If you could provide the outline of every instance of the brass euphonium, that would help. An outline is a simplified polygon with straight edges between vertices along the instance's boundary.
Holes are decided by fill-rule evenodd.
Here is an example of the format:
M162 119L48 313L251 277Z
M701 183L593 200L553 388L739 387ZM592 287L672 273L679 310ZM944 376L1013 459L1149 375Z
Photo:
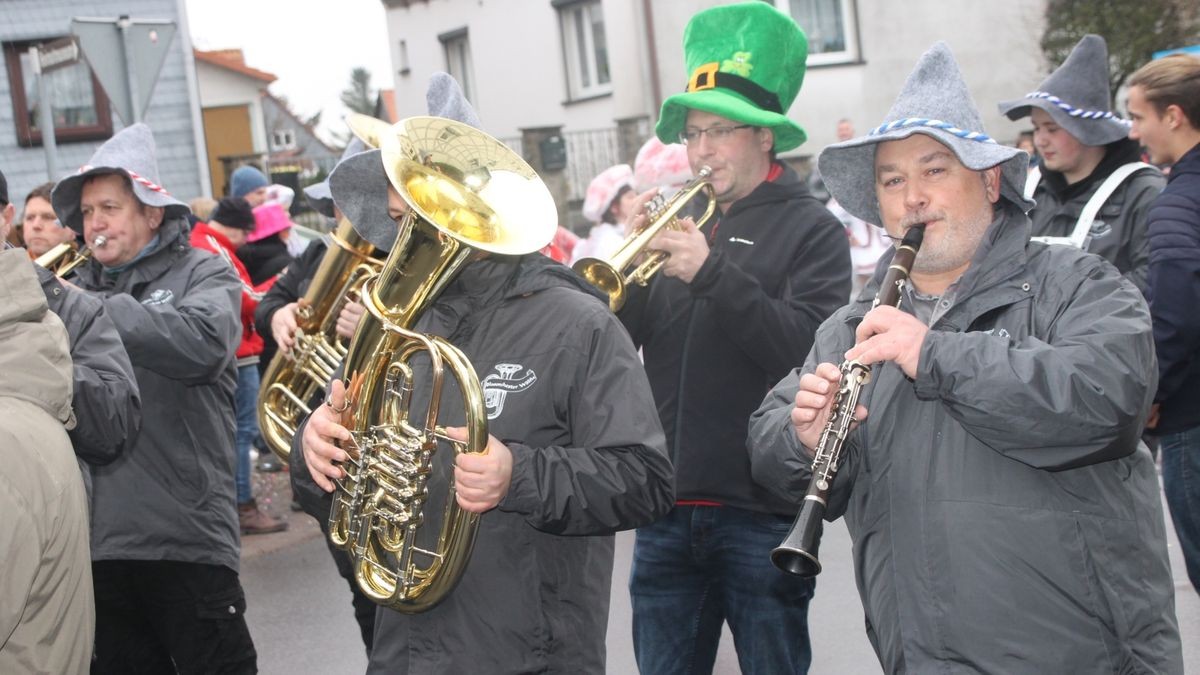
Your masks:
M80 248L73 242L64 242L53 247L34 260L36 264L51 271L59 279L65 278L91 258L93 254L92 248L86 247ZM93 242L93 248L103 247L107 239L106 235L98 235Z
M353 437L344 445L350 458L342 466L347 475L336 483L329 523L331 543L349 552L357 585L374 602L406 614L431 609L453 589L469 561L479 517L458 507L453 488L453 459L456 452L485 453L488 435L482 387L466 355L443 338L411 330L417 319L465 265L482 252L515 255L537 251L551 240L557 225L557 212L548 190L531 168L503 144L471 126L441 118L417 117L398 122L380 149L390 184L408 205L394 245L379 275L368 280L363 289L364 315L351 342L343 371L349 383L343 422ZM449 374L462 394L467 442L453 442L446 436L440 400ZM430 507L436 496L444 497L440 518Z
M348 351L346 341L339 337L336 330L338 316L348 301L357 301L364 280L379 271L383 261L373 256L375 248L358 234L349 220L342 216L330 236L330 244L304 296L297 302L295 342L290 353L277 352L263 375L259 393L258 424L265 443L283 461L287 462L297 425L311 412L309 403L322 392ZM390 131L391 125L371 117L353 113L345 120L357 137L370 147L378 147L383 135Z
M678 192L669 199L664 200L660 194L647 204L648 219L644 226L627 237L609 259L582 258L573 265L573 269L581 275L591 284L608 295L610 308L614 313L623 306L627 295L626 287L632 282L644 287L665 263L670 254L660 251L652 251L639 263L639 259L651 240L663 229L678 229L677 214L702 192L708 197L704 214L696 221L697 227L702 227L712 215L716 205L714 189L708 179L712 170L706 166L701 168L697 175Z

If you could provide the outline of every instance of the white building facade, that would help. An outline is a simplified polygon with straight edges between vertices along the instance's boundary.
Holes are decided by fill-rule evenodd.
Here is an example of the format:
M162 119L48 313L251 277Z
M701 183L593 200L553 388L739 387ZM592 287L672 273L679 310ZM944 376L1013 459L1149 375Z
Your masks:
M683 90L687 80L682 53L683 28L696 12L724 2L710 0L381 0L386 8L398 116L425 114L425 90L431 73L445 70L456 76L477 109L487 132L511 140L529 128L558 127L565 136L606 129L647 138L664 97ZM1012 123L997 112L996 103L1030 92L1049 70L1038 44L1044 22L1045 0L1012 0L1003 3L885 2L881 0L772 0L777 7L793 16L809 37L810 53L804 86L788 114L808 131L809 141L786 157L809 159L834 140L837 120L850 118L860 135L880 123L919 56L935 41L945 40L956 55L989 133L1002 142L1011 142L1027 124ZM620 160L629 161L628 143L618 143L619 132L609 140ZM580 195L587 177L572 176L572 195Z

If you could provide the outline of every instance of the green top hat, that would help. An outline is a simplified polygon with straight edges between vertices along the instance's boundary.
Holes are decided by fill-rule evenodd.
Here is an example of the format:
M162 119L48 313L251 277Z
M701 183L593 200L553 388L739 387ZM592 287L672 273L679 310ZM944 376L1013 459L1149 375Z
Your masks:
M676 143L685 126L688 109L702 110L739 122L772 129L775 140L774 149L781 152L800 146L806 139L805 131L785 115L801 87L806 68L807 39L800 27L788 16L759 0L710 8L695 15L685 28L684 43L686 65L690 76L686 92L671 96L663 103L655 134L665 143Z

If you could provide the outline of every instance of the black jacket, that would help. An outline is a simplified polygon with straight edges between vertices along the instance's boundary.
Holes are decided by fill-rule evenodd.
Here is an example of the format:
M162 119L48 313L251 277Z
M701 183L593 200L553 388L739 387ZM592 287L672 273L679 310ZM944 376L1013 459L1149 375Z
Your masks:
M603 301L570 270L536 253L518 258L495 258L471 263L419 320L415 329L443 336L467 355L482 385L490 434L505 442L513 454L512 484L500 505L482 516L473 554L460 583L443 602L425 613L406 615L380 609L369 671L395 673L603 673L614 544L611 533L651 523L672 507L672 474L648 385L631 342ZM328 517L330 500L311 483L300 446L304 428L298 430L291 455L293 488L307 511L319 518ZM441 424L460 425L464 412L456 386L443 389ZM434 497L426 508L427 521L441 509L439 463L429 487ZM412 410L423 410L422 366L418 363Z
M1146 236L1148 208L1166 183L1160 172L1152 168L1143 168L1127 178L1106 201L1097 214L1092 224L1087 251L1106 258L1145 294L1149 246ZM1105 157L1088 178L1068 186L1062 173L1042 169L1042 176L1034 195L1036 205L1029 213L1032 224L1032 236L1069 236L1073 232L1084 207L1107 177L1124 164L1140 161L1140 147L1133 140L1123 139L1107 146Z
M293 260L285 242L276 233L261 240L245 244L236 251L237 257L241 260L251 277L252 283L257 286L283 271Z
M1151 207L1148 217L1150 246L1149 297L1159 364L1160 379L1155 401L1161 404L1160 417L1156 432L1165 434L1200 426L1200 331L1200 239L1200 145L1186 153L1171 169L1168 185Z
M260 372L264 372L277 350L277 345L274 339L271 324L274 313L283 306L299 300L305 294L329 244L325 236L310 243L301 255L291 263L261 299L255 311L254 319L257 333L263 337L264 348L260 358Z
M637 345L643 347L645 364L676 472L676 493L679 500L705 500L763 513L791 514L795 507L773 496L752 481L745 443L748 419L773 385L808 355L818 325L850 298L851 268L848 242L842 224L817 201L790 168L776 182L765 182L703 228L709 234L710 254L690 285L658 274L646 290L634 288L619 315Z

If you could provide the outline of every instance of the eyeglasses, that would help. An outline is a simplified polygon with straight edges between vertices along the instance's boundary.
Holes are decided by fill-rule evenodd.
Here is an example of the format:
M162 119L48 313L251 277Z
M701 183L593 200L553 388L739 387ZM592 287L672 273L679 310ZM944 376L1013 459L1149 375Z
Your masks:
M686 129L680 132L678 137L680 142L685 144L697 142L703 134L707 134L710 140L717 143L725 141L735 130L753 128L753 125L744 124L735 126L716 126L706 129Z

